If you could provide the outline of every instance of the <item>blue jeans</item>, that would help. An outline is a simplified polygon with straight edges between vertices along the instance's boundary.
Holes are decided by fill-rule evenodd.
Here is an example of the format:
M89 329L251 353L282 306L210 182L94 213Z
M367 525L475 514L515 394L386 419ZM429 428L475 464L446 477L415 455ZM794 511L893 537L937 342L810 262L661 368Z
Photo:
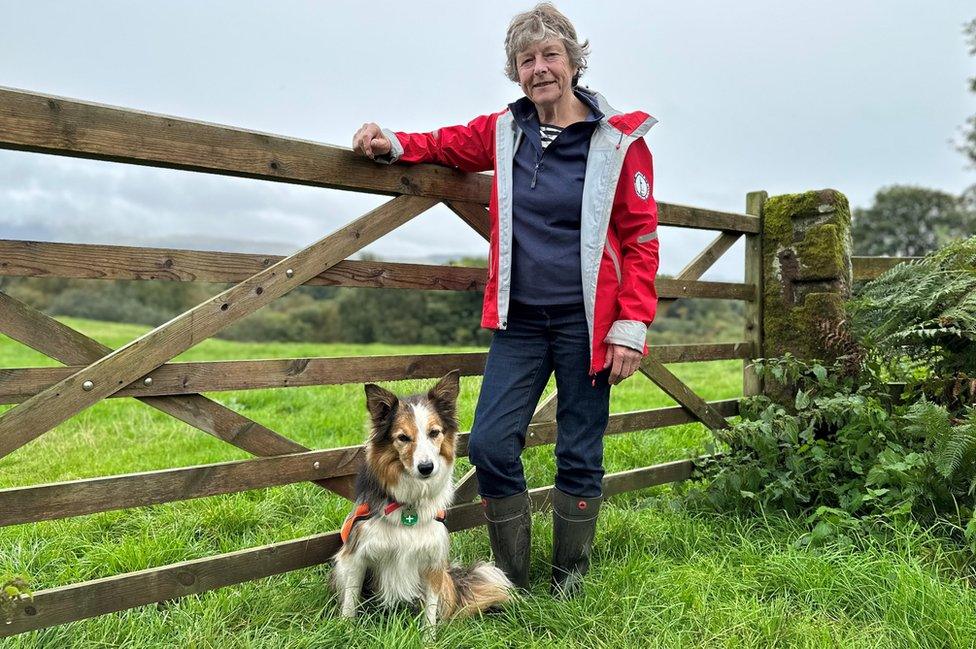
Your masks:
M548 307L526 305L513 302L510 306L507 329L496 331L491 343L469 443L469 459L476 468L481 497L504 498L527 490L520 457L531 417L551 374L555 370L557 393L556 487L568 495L590 498L602 495L603 460L603 436L608 422L610 386L607 381L608 371L599 372L595 378L589 375L590 345L583 305Z

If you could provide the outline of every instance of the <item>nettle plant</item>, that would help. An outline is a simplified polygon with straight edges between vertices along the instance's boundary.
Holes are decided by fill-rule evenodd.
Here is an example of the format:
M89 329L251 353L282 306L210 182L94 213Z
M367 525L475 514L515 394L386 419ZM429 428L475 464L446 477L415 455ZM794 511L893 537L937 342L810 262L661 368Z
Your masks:
M777 509L808 516L813 529L801 541L810 545L829 540L850 543L847 531L875 520L909 517L923 523L944 523L976 547L976 378L976 242L975 238L951 245L918 262L901 265L865 286L849 306L850 323L840 330L825 331L825 343L845 352L831 366L788 356L758 360L754 369L767 380L792 385L794 398L788 403L778 403L761 394L740 401L740 420L729 430L720 432L696 471L706 482L689 492L690 501L713 509L763 512Z
M815 544L830 539L848 543L845 531L875 517L890 518L909 516L926 523L939 519L951 521L970 538L976 538L976 525L973 521L976 485L976 408L966 406L958 416L924 396L910 403L891 396L888 385L865 373L860 380L842 372L840 364L828 367L788 357L760 360L756 367L761 376L794 382L798 391L792 404L780 404L760 395L742 399L739 420L730 430L717 432L717 441L696 470L707 483L690 493L691 500L715 509L760 512L778 510L807 515L814 528L803 542Z

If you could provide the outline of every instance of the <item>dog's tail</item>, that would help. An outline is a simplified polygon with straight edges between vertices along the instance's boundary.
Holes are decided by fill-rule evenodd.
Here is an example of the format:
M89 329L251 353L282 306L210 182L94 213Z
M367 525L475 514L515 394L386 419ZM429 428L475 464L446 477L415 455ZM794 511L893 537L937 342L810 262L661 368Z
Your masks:
M505 603L511 599L513 585L501 570L491 563L477 562L469 567L453 566L446 571L440 597L441 613L444 618L456 618L474 614Z

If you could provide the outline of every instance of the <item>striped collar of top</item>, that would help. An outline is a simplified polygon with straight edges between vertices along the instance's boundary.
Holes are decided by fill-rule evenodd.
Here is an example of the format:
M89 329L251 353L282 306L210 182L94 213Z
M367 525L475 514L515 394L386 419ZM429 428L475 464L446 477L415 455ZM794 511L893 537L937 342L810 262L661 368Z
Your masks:
M541 145L544 151L550 143L555 140L558 135L563 131L563 127L550 124L544 124L540 123L540 133Z
M535 129L534 123L539 125L538 113L536 107L528 97L523 97L518 100L509 104L509 109L515 118L522 126L529 138L534 140L528 129ZM598 122L604 119L605 115L600 109L596 98L589 92L585 93L574 87L575 96L590 108L590 113L584 122ZM541 151L545 151L547 145L553 141L558 135L564 129L550 124L540 124L539 131L541 138ZM552 136L547 138L546 129Z

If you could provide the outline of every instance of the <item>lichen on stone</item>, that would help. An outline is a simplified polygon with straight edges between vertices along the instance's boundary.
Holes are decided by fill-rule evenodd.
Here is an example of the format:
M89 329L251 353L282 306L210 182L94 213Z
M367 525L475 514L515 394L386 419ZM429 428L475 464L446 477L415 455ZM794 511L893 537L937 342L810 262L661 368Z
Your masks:
M851 279L850 210L846 197L838 191L829 189L770 197L763 206L763 262L764 270L763 313L763 356L777 356L789 352L804 358L824 358L826 353L820 340L821 322L843 320L843 305L850 292Z

